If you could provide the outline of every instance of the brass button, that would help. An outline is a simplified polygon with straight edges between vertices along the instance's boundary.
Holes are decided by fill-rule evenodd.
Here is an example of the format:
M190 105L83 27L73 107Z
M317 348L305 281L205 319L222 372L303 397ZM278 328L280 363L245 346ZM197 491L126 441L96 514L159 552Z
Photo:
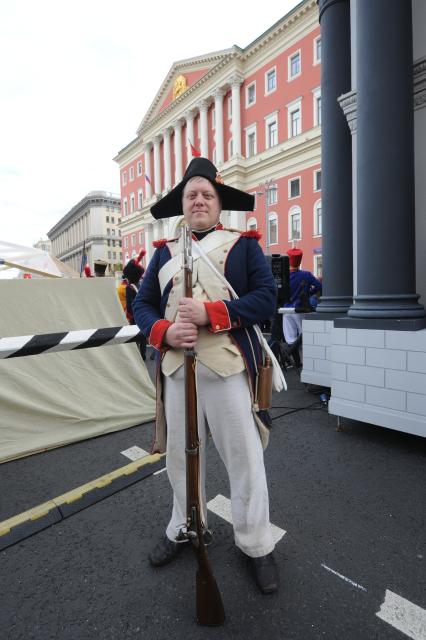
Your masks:
M224 249L223 252L226 253L228 252L228 249Z
M220 263L218 264L224 264L224 261L222 260L218 262Z
M220 325L218 324L217 323L215 327L217 331L218 330L220 329Z
M170 307L171 306L170 303L166 303L168 304L165 306Z

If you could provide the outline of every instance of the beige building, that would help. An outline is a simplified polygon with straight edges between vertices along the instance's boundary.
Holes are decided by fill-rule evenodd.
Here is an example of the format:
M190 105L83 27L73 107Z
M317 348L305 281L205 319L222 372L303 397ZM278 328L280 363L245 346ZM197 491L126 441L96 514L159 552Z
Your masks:
M33 245L33 248L39 249L48 253L51 253L51 243L49 239L44 239L40 238L40 240Z
M91 191L79 202L55 225L47 233L48 237L51 242L51 254L78 271L80 270L84 247L87 257L87 262L94 273L93 265L95 260L99 259L104 260L108 263L107 274L111 275L117 270L122 270L121 253L121 233L119 227L121 221L120 204L120 197L109 192L101 191Z

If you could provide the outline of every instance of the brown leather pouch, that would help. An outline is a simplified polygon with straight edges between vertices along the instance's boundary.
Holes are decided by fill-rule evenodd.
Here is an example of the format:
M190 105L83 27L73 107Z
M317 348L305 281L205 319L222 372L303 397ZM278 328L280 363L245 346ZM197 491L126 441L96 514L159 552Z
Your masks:
M265 410L270 409L272 402L273 369L270 357L266 355L264 365L258 367L259 373L257 383L257 403L260 410Z

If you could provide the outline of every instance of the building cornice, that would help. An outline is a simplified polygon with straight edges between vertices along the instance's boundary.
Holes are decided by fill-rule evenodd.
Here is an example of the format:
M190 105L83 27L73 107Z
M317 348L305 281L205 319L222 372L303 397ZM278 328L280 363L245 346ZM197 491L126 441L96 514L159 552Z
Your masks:
M91 191L51 228L47 233L49 239L54 236L59 235L63 230L63 229L68 227L70 223L85 214L86 210L91 206L112 206L121 207L121 200L120 196L109 192L101 191Z
M190 87L159 114L155 114L156 110L166 98L170 90L173 77L180 72L199 69L212 63L215 65L204 75L208 75L215 69L231 57L240 53L240 48L236 46L231 48L196 57L178 61L173 64L148 110L137 130L139 137L143 132L146 126L151 124L151 120L156 120L166 111L170 112L176 106L182 103L189 92L203 80L204 76Z

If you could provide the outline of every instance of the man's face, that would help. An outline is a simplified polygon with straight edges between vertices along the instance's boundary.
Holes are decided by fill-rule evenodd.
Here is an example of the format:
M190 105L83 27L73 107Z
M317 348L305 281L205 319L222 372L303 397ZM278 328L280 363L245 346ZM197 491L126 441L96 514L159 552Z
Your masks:
M184 188L182 199L182 205L185 221L196 231L201 231L209 229L218 223L221 210L221 204L216 190L208 179L201 178L194 178L188 181Z

